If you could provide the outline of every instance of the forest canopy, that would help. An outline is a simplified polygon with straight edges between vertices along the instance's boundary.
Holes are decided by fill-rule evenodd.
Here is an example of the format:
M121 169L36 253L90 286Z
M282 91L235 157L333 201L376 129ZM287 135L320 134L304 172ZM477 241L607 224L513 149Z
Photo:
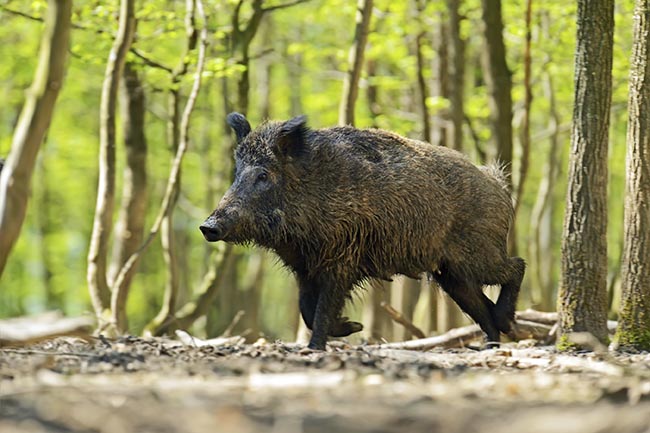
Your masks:
M182 135L182 113L193 88L202 41L199 30L205 28L205 63L199 76L202 80L191 119L172 215L159 236L143 254L130 287L127 307L129 332L139 335L164 308L166 287L176 286L173 308L188 308L206 282L216 287L204 319L194 322L196 332L211 336L222 334L241 309L245 314L236 326L255 335L293 340L299 327L296 283L272 254L256 248L206 244L198 229L230 184L234 141L224 117L231 111L245 112L252 124L305 114L312 128L336 125L355 32L357 2L338 0L204 0L205 22L187 7L193 1L156 0L135 2L132 40L126 56L115 126L115 205L110 214L117 232L129 157L126 143L133 126L134 93L128 94L129 78L141 96L141 127L146 143L146 194L141 197L145 236L156 219ZM93 310L86 277L100 172L100 108L107 61L118 32L119 3L84 0L73 3L66 76L35 166L25 222L0 282L0 318L58 309L73 316ZM458 148L478 164L493 162L500 154L491 122L490 91L486 78L482 2L478 0L435 2L374 0L354 113L355 127L379 127L413 138ZM512 180L518 205L514 248L529 262L519 301L520 306L554 311L560 272L560 246L565 203L574 93L574 55L576 43L576 6L573 2L510 0L501 3L506 61L512 84ZM620 294L619 278L623 244L627 110L634 2L627 0L615 3L611 119L609 138L608 277L609 315L616 316ZM48 2L0 0L0 91L4 101L0 108L0 158L9 154L16 123L35 72ZM426 332L439 330L445 303L436 290L417 284L407 296L403 280L384 288L384 299L410 313ZM114 232L108 243L108 280L114 279L119 267L119 236ZM368 316L374 302L354 302L350 317ZM454 114L453 90L461 80L461 115ZM451 129L455 119L460 119L461 142L454 144ZM370 297L371 290L358 292L359 298ZM454 21L459 44L454 45ZM530 23L525 12L531 7Z

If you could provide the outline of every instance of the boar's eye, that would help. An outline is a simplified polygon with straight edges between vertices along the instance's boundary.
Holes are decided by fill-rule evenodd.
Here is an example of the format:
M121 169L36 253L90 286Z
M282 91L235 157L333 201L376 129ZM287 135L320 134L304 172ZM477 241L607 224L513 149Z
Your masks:
M265 172L260 172L257 177L257 181L264 182L266 182L268 179L268 174Z

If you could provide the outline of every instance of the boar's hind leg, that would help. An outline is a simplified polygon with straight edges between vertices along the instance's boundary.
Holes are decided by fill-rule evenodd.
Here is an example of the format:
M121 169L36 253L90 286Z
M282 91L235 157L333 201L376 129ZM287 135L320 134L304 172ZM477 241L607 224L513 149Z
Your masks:
M491 300L484 295L480 284L458 279L449 272L444 270L441 274L434 274L436 279L445 292L457 303L459 307L475 321L486 335L487 343L487 347L492 347L499 344L500 339L500 335L493 319L493 313L494 305Z
M517 298L520 290L520 286L525 272L525 264L524 260L518 257L509 258L506 267L507 271L507 277L501 281L501 291L494 310L494 320L497 327L500 331L507 334L511 331L511 325L514 320Z

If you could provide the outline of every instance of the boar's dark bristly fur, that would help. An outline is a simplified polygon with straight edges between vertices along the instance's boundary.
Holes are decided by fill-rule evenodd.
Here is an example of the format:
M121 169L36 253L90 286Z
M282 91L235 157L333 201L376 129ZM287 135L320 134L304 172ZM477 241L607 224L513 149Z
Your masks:
M237 137L235 180L215 210L200 228L208 241L251 242L273 250L297 276L300 292L300 310L306 325L313 331L309 348L324 349L328 336L345 336L362 329L362 325L341 316L341 312L354 287L368 278L388 279L397 273L416 278L424 273L435 279L457 304L481 326L489 342L499 342L499 332L510 332L516 302L525 267L524 260L507 256L507 238L513 215L513 206L501 170L495 167L476 167L463 155L453 150L410 139L383 130L342 127L314 130L308 129L304 115L285 122L267 122L252 131L245 117L234 112L227 118ZM482 293L483 285L501 285L501 292L496 305Z

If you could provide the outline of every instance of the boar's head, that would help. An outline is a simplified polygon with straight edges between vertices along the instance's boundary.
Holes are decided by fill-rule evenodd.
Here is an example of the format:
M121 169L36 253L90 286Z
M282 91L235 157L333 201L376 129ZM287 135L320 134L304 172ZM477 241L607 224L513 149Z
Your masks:
M287 189L296 175L294 162L306 149L305 141L308 130L305 116L300 116L285 122L271 122L263 124L253 132L247 119L240 113L232 113L227 116L227 121L235 133L237 142L235 154L235 166L234 181L216 208L200 227L205 239L211 242L222 240L227 242L240 243L254 242L261 245L270 246L284 233L284 207L288 194Z

